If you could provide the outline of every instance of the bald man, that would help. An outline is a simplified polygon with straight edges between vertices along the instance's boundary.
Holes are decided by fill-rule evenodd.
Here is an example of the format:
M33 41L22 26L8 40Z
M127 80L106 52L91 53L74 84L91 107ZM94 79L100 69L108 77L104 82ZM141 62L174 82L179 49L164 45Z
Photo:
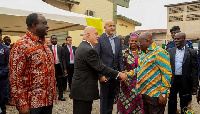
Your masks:
M100 57L100 58L105 65L112 68L116 70L122 71L123 70L122 57L122 46L121 39L113 33L115 33L115 25L113 21L106 21L105 23L104 30L105 28L105 33L104 33L99 37L99 41L98 43L95 47L95 49ZM100 114L112 114L114 99L118 97L117 96L119 92L119 86L120 84L118 80L108 77L110 76L100 74L99 76L100 82ZM112 95L110 94L111 92L112 94Z
M138 94L142 94L142 97L144 106L144 110L145 114L164 114L165 108L165 106L167 102L167 94L169 91L172 74L170 63L169 55L168 52L155 44L152 39L152 34L148 33L142 33L139 37L139 43L142 53L138 61L138 65L137 69L135 69L128 73L128 77L131 78L137 75L137 81L136 88L138 92Z
M84 31L83 41L80 44L76 51L74 66L74 74L72 80L72 84L70 96L73 100L73 114L91 114L93 100L95 100L99 99L98 82L98 73L109 76L112 78L117 78L117 76L120 80L124 80L128 77L123 73L119 72L108 67L103 64L98 55L93 47L94 46L98 43L98 39L99 37L97 31L94 27L86 27Z
M185 33L176 33L174 39L176 46L167 50L170 54L170 62L172 70L172 78L170 92L168 106L168 114L176 114L177 110L177 93L179 93L180 100L181 114L184 114L184 110L185 112L187 109L188 104L192 99L192 94L190 93L197 91L198 83L198 70L197 57L197 53L194 49L188 48L189 47L185 45L185 41L186 37Z

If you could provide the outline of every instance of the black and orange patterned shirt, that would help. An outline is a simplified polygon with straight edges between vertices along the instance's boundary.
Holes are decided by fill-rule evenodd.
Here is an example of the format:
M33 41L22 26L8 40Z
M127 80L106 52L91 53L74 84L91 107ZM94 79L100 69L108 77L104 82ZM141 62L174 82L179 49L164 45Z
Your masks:
M54 62L53 55L51 51L46 44L42 43L45 41L41 41L37 36L33 34L29 31L27 31L25 35L14 44L10 53L9 67L10 77L11 96L15 99L16 106L20 109L30 105L30 109L46 106L52 105L54 98L56 101L55 80L55 75Z

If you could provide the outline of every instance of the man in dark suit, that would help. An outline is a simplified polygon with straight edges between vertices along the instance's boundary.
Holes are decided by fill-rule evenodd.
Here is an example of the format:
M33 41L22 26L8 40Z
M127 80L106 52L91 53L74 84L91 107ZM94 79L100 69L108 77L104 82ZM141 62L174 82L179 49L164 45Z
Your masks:
M103 63L107 66L119 71L121 71L123 70L122 57L122 46L121 39L114 34L115 30L115 25L113 21L109 21L105 22L104 30L106 31L99 37L99 41L95 48ZM119 81L118 81L115 79L111 78L106 75L100 75L100 113L103 114L112 114L114 99L117 95L119 92Z
M63 50L61 46L57 45L57 37L56 35L52 35L51 37L51 41L52 45L49 45L49 47L52 52L54 56L55 66L55 73L57 85L59 91L59 95L58 100L65 101L66 101L64 97L63 99L63 90L62 83L63 69L63 65L62 58Z
M83 41L81 43L77 49L76 52L74 65L75 69L74 74L72 80L71 98L73 99L73 114L91 114L93 100L95 100L99 99L98 82L98 73L105 75L111 76L111 78L117 78L117 77L121 80L126 80L128 76L124 73L119 72L108 67L103 64L93 46L97 44L98 43L98 39L99 37L97 31L94 27L86 27L84 31ZM111 92L110 95L112 94Z
M63 47L64 52L63 57L64 65L63 63L65 72L67 72L68 76L67 76L68 78L68 82L70 90L71 90L72 76L73 78L74 68L74 59L76 47L74 46L72 46L72 37L68 36L66 39L66 43L67 45ZM66 86L64 85L64 91L66 88ZM66 84L68 83L65 82L63 83ZM66 82L66 79L64 79L65 80Z
M168 114L176 114L177 110L177 93L179 93L180 100L181 114L184 114L184 110L185 112L187 109L188 104L192 99L192 92L196 91L198 86L198 73L197 68L198 70L197 57L197 53L194 49L188 48L185 44L185 40L186 36L185 33L176 33L174 39L176 46L167 50L170 54L170 62L172 69L172 77L170 93L169 97L168 108Z

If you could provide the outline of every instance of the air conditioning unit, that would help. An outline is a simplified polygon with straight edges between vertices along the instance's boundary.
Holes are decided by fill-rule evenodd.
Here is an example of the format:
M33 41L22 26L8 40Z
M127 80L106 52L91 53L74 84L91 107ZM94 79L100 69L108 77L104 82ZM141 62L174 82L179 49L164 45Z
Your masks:
M86 15L91 16L95 17L94 16L95 11L87 10L86 11Z

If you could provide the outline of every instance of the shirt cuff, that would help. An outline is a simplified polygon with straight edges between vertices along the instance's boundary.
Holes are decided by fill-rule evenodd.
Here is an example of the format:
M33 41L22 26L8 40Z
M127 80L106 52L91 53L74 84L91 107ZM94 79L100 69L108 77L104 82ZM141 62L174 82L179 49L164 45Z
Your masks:
M119 73L118 71L118 74L116 78L117 79L118 79L120 71Z

